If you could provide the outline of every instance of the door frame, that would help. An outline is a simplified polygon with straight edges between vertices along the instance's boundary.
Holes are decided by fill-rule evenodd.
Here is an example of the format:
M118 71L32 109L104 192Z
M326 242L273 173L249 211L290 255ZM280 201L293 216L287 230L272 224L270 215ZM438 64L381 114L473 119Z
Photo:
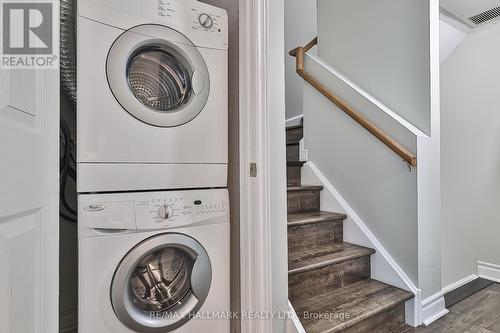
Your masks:
M274 316L274 320L253 320L245 318L245 314L287 312L287 258L286 235L286 166L284 76L284 0L240 0L239 18L240 28L240 57L240 97L239 108L240 120L239 124L240 150L240 224L241 324L241 333L274 333L285 332L285 319ZM252 175L252 163L256 168L256 177Z

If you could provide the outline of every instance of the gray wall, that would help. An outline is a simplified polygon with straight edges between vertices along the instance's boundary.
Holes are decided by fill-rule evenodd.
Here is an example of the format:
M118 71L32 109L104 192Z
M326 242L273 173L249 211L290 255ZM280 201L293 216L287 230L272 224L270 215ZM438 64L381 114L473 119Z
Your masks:
M287 54L290 50L300 45L304 45L313 39L317 34L317 23L316 0L285 0L285 7L285 75L286 119L290 119L303 113L302 107L303 93L303 80L295 73L295 59ZM315 53L315 50L309 51Z
M310 86L306 85L304 89L304 130L305 145L309 155L309 160L313 162L356 212L416 285L418 285L417 173L414 169L411 173L401 158L395 154L368 132ZM416 136L330 73L311 56L306 56L306 69L340 97L373 121L379 126L411 151L416 151Z
M429 135L431 123L429 57L430 53L429 36L429 1L415 0L380 0L376 1L358 0L318 0L319 56L408 121Z
M489 26L469 35L441 65L442 167L443 211L443 247L442 252L443 286L475 273L477 260L500 265L500 243L498 239L500 232L500 96L500 24Z

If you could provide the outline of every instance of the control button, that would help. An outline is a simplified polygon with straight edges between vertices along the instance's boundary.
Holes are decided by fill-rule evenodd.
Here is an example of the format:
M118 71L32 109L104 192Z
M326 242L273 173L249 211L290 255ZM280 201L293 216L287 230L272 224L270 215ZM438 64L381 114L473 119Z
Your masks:
M168 8L164 5L160 5L159 8L159 10L166 11L167 9Z
M214 23L212 18L209 14L205 13L203 13L198 16L198 20L201 26L206 29L210 29L213 27Z
M159 11L159 15L162 16L167 16L166 12L161 11L160 13Z
M159 0L159 3L162 5L166 5L167 4L167 0Z
M173 214L173 210L171 206L167 205L162 205L158 210L158 217L164 220L166 220L170 218Z

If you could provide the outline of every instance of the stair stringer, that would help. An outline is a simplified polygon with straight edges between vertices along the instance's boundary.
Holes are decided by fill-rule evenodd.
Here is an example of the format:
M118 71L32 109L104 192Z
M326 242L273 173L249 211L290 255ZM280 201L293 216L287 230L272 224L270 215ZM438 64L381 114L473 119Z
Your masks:
M290 301L288 301L288 305L289 311L287 321L286 329L286 333L307 333L304 328L292 305Z
M344 225L344 241L355 244L375 249L376 253L371 256L371 277L377 280L413 293L415 297L405 303L406 323L411 326L416 327L422 323L422 314L421 291L407 275L378 240L359 216L349 204L316 166L312 161L308 161L302 168L302 181L310 185L322 185L324 188L320 195L320 201L322 210L343 213L347 215ZM298 330L299 333L304 331Z

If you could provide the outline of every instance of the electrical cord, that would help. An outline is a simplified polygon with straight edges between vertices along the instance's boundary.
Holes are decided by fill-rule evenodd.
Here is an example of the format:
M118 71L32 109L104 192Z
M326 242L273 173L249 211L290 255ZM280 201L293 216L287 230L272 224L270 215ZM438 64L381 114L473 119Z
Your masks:
M61 118L60 123L60 144L61 148L60 161L60 201L61 205L60 212L60 217L72 223L77 223L77 210L71 207L68 203L66 196L66 190L68 177L76 183L76 161L73 155L73 152L76 146L74 142L71 138L71 131L66 121Z

